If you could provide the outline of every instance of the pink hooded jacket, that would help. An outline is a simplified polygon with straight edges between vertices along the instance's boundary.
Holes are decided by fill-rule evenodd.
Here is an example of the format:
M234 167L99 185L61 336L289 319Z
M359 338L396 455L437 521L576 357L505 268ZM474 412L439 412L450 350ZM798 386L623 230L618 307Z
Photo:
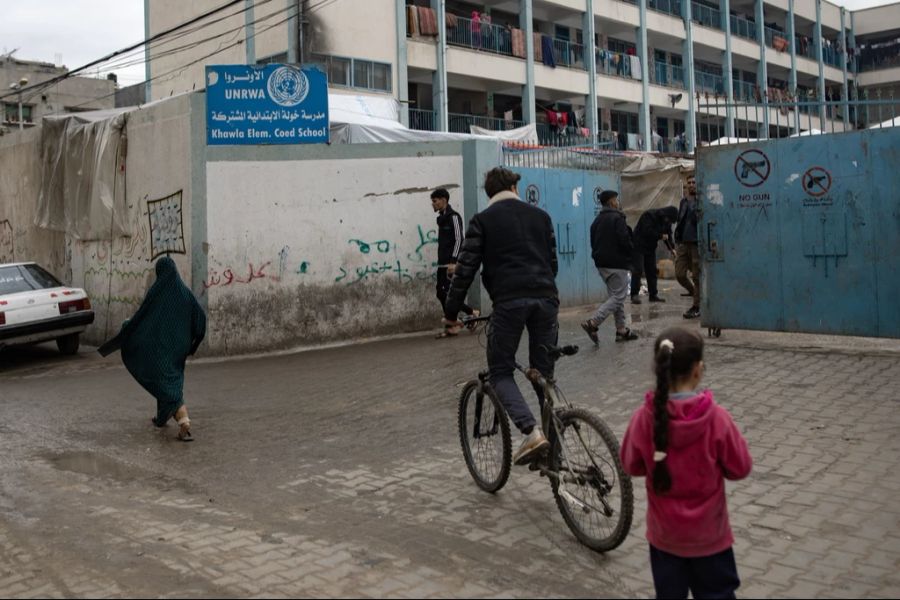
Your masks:
M654 415L653 402L654 392L648 392L643 405L634 413L622 442L621 457L625 471L631 476L645 476L648 499L647 540L655 547L668 553L687 558L709 556L725 550L733 545L733 537L728 517L724 479L737 480L745 478L751 471L752 461L746 442L728 412L714 402L712 391L706 390L692 398L684 400L669 400L669 444L666 461L672 478L672 488L661 496L653 491L652 481L654 446L653 437Z

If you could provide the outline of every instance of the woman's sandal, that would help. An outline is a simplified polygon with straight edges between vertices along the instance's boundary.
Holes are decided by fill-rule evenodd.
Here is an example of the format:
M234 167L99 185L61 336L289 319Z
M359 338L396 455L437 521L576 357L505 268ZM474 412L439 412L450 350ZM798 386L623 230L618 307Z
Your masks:
M189 442L194 441L190 429L190 419L186 417L177 421L180 428L177 437L178 441Z

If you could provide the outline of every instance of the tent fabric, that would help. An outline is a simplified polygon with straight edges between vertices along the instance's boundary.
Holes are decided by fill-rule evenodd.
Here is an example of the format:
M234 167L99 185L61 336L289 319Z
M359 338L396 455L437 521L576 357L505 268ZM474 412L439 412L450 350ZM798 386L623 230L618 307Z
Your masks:
M505 141L511 141L537 145L539 142L536 125L531 124L518 128L501 131L497 131L483 128L473 125L470 126L470 132L475 135L486 136L496 138Z

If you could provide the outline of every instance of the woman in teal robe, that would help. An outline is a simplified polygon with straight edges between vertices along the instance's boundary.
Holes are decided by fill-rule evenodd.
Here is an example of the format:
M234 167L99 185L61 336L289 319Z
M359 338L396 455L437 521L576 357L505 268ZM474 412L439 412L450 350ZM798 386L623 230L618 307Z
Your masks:
M157 400L157 414L152 420L157 427L164 427L173 416L179 426L178 440L192 441L190 421L183 397L185 359L196 352L206 333L206 316L190 289L183 283L173 260L165 256L155 264L156 279L135 315L124 323L118 335L99 348L99 352L104 356L121 349L123 363L135 380Z

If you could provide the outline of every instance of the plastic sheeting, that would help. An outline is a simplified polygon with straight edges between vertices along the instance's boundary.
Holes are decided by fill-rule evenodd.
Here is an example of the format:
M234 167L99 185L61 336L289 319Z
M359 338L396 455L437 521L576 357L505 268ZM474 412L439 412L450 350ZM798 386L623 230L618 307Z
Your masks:
M483 128L473 125L469 126L471 134L493 137L505 141L511 141L526 144L539 145L539 140L536 125L532 124L517 128L501 131L497 131Z
M132 109L98 111L44 118L42 123L41 154L42 181L34 223L37 227L55 231L64 231L76 239L89 240L109 239L132 234L125 218L127 213L124 206L124 166L127 153L127 137L126 133L127 111Z
M632 162L623 168L621 174L621 196L623 209L628 223L632 226L636 225L638 219L646 210L670 206L678 206L683 194L683 181L685 176L694 171L695 165L694 160L675 157L660 157L650 154L643 154L633 158Z

